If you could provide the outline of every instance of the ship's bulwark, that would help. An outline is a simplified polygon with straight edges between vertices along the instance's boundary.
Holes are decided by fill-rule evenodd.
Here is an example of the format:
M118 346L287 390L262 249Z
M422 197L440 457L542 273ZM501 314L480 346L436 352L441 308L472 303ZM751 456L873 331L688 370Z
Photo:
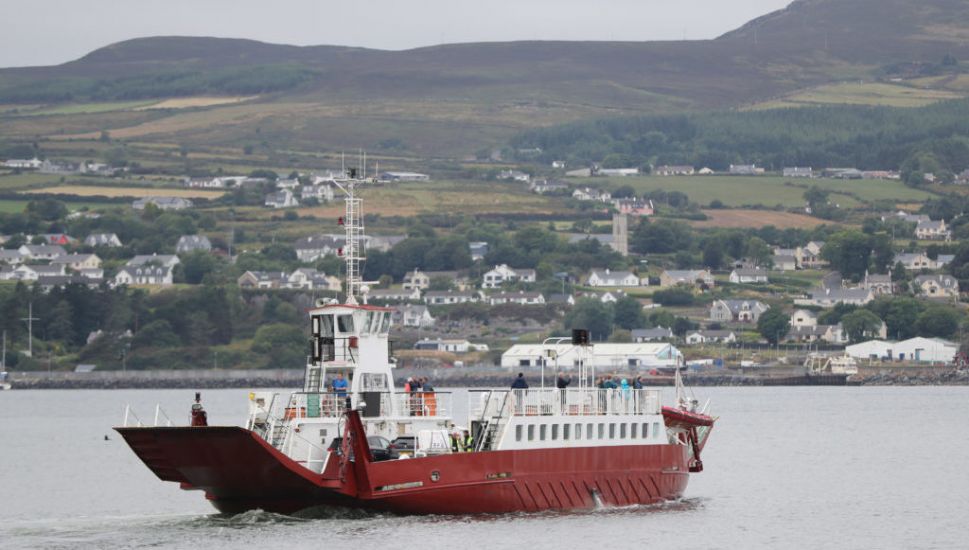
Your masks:
M324 475L314 474L270 446L255 433L238 427L152 428L116 428L143 462L162 480L181 483L183 488L200 489L221 512L234 513L255 509L287 514L315 506L348 506L412 514L463 514L593 508L599 503L613 505L649 504L681 497L688 482L687 448L681 445L636 445L617 447L590 447L460 453L423 458L368 463L369 487L356 488L351 464L343 483L332 464Z

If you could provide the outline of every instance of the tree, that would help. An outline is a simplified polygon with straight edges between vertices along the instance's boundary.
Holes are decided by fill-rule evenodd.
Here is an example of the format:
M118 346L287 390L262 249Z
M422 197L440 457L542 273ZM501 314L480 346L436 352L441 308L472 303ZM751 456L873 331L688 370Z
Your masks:
M703 251L703 264L707 267L715 270L721 268L724 260L723 243L718 239L709 239L706 244Z
M589 331L593 339L603 341L611 334L613 323L613 309L594 298L585 298L578 301L563 321L565 330L578 329L585 329Z
M865 309L859 309L845 315L841 320L842 327L851 342L858 342L877 337L879 329L880 329L883 321L873 313Z
M612 197L617 199L620 198L631 198L635 197L635 190L632 186L628 185L622 185L614 190L611 194Z
M689 250L693 245L693 236L692 229L687 225L682 223L663 220L652 224L644 217L631 236L630 243L634 251L640 253L668 253Z
M916 324L916 330L920 336L928 337L949 338L955 335L959 328L962 317L957 311L950 307L944 306L931 306L921 313L918 317Z
M899 340L907 339L916 336L916 323L919 316L925 308L924 303L914 298L908 297L897 297L891 298L887 297L878 299L865 306L883 320L887 326L888 337Z
M761 238L754 236L747 241L745 253L746 257L757 265L770 268L772 264L773 252L769 245Z
M694 301L694 297L693 293L689 288L678 286L669 289L657 291L653 293L652 298L653 302L658 303L664 306L685 306L692 305Z
M845 277L857 280L861 278L869 268L872 254L872 244L870 236L856 230L847 230L835 234L830 237L822 251L822 257L829 262L833 268L839 270Z
M45 221L56 221L65 217L69 212L67 206L62 202L51 199L31 200L27 205L25 211L29 216L33 216Z
M165 320L156 320L147 324L137 332L132 340L132 346L135 348L164 347L175 347L181 345L181 341L174 331L170 323Z
M185 282L189 284L201 284L206 275L215 271L218 266L218 262L215 256L208 252L202 251L197 251L182 256L180 266Z
M613 304L614 313L614 324L624 329L632 330L642 327L644 323L644 318L642 305L634 298L625 295Z
M775 307L770 309L761 315L757 324L758 331L770 344L777 344L779 340L788 334L790 330L790 317L780 309Z

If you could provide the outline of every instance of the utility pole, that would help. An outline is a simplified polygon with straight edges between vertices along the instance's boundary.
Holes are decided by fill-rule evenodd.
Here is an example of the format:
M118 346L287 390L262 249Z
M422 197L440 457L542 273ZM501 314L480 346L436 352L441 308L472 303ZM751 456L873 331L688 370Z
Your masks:
M29 302L29 308L28 317L24 318L21 318L21 320L27 322L28 326L29 339L28 342L28 357L32 357L32 329L33 321L41 319L35 318L32 313L32 302Z

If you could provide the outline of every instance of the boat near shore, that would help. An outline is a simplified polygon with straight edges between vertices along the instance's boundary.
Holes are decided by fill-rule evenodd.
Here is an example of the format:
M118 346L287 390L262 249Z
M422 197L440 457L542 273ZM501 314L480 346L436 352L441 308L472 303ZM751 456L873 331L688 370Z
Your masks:
M246 426L210 426L198 395L192 410L192 426L159 425L160 409L153 426L146 426L127 410L123 425L115 428L146 466L162 480L178 483L185 490L199 490L220 512L235 513L256 509L287 514L319 506L340 506L414 514L459 514L532 512L553 509L587 509L602 505L652 504L682 497L691 474L703 471L702 453L716 419L683 386L679 370L675 371L676 400L664 407L660 389L597 388L586 331L575 331L564 353L560 344L550 349L577 374L575 388L526 388L469 390L467 417L453 418L453 394L429 388L397 390L389 344L391 309L366 304L367 285L360 279L360 238L363 234L361 204L353 189L360 182L352 178L345 184L346 216L339 221L346 226L347 300L322 302L308 312L312 338L302 388L287 395L263 391L250 391Z

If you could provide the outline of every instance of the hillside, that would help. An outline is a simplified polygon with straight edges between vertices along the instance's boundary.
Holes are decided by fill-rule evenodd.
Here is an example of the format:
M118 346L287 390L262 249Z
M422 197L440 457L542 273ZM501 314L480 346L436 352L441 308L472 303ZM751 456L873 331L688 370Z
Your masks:
M257 142L276 149L316 150L322 147L364 147L372 150L391 149L423 156L459 156L493 145L524 129L598 117L730 108L778 98L803 89L848 79L863 80L895 75L932 76L943 58L969 59L969 0L797 0L785 9L763 16L714 40L665 42L530 42L455 44L400 51L385 51L334 46L295 47L244 40L188 37L143 38L114 44L60 66L0 70L0 103L15 104L122 101L203 95L260 96L245 103L207 108L204 116L173 110L149 113L126 108L84 114L32 116L28 108L0 119L0 136L31 139L55 134L84 137L107 130L120 138L240 147Z

